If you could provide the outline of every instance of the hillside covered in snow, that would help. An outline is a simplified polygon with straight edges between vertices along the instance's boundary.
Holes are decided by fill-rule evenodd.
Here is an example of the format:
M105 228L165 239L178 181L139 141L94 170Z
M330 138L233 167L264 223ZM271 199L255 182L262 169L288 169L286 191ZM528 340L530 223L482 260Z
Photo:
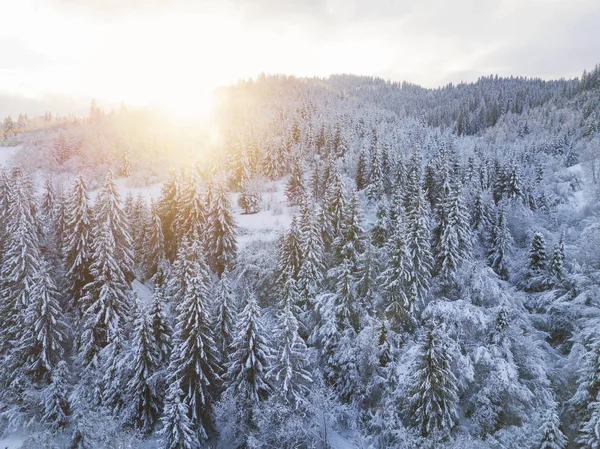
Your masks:
M127 109L106 113L93 104L88 117L6 118L0 136L0 409L0 446L31 448L402 448L594 448L600 443L600 72L597 68L577 79L550 81L536 79L485 77L474 83L430 89L368 77L341 75L324 79L265 76L220 89L214 120L200 127L170 121L150 110Z

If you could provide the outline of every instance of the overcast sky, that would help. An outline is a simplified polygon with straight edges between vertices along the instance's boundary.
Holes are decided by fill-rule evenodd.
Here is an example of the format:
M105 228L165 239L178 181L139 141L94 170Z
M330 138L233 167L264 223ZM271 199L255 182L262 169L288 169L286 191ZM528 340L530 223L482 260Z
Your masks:
M377 76L435 87L449 82L474 81L480 76L489 74L530 76L547 78L574 77L600 62L600 0L295 0L0 0L0 116L21 111L34 115L47 109L64 113L88 104L93 96L101 101L182 105L201 101L214 86L257 75L260 71L321 76L342 72Z

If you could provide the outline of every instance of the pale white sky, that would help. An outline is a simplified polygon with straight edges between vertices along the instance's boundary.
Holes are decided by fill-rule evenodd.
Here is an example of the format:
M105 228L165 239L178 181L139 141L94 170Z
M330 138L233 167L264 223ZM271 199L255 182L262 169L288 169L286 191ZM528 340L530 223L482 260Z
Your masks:
M432 87L450 82L471 81L488 74L537 76L546 78L573 77L600 62L600 0L295 0L0 0L0 115L22 111L32 114L48 109L64 112L95 97L102 101L163 104L175 109L184 109L203 101L213 87L264 72L324 76L334 73L355 73L409 81Z

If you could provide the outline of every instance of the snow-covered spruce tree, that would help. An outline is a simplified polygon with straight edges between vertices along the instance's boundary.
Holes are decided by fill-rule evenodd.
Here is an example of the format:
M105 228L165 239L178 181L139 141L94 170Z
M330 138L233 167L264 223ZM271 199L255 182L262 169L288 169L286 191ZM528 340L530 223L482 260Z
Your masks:
M177 253L177 239L174 227L174 223L177 216L177 199L179 198L181 186L176 172L171 171L169 177L162 186L161 195L157 205L157 212L160 218L163 234L166 255L169 260L173 261Z
M145 242L140 250L142 254L142 264L145 278L150 279L155 275L162 260L166 258L165 244L162 223L156 207L154 207L153 205L147 230L144 236Z
M281 293L282 307L278 317L278 322L275 332L275 340L278 344L270 375L276 383L275 391L289 404L297 406L303 402L309 390L309 385L312 381L311 373L307 370L308 362L306 345L298 332L299 327L298 316L301 311L297 305L299 297L295 281L291 277L286 283Z
M503 186L503 193L506 198L510 200L521 198L523 195L519 171L517 164L513 161L510 165L506 172L505 179Z
M57 236L54 231L58 224L58 201L59 199L55 190L53 182L51 178L47 178L45 182L44 189L42 193L41 202L38 212L41 231L41 240L40 244L42 253L48 260L52 260L55 264L60 261L58 243L56 238Z
M162 419L163 427L160 431L162 438L162 444L165 449L199 449L201 445L194 427L188 415L188 407L182 399L183 393L177 383L172 383L169 388L165 403Z
M430 244L430 224L428 211L423 189L418 189L408 205L406 212L406 224L405 233L406 237L407 267L406 295L412 308L421 306L429 289L433 260ZM399 235L395 238L402 238Z
M359 154L357 165L356 174L356 188L359 190L363 190L367 186L369 179L369 171L366 152L364 148Z
M445 198L441 206L441 210L445 217L440 223L443 228L439 230L441 234L438 242L438 246L435 250L436 256L436 270L443 282L452 282L456 272L464 260L470 258L472 246L472 237L470 227L468 211L464 202L460 185L456 185Z
M184 180L181 184L176 193L175 204L171 207L175 208L175 216L170 231L165 230L164 225L169 223L163 223L163 231L165 236L166 248L169 249L167 233L172 231L175 244L175 248L185 238L192 239L195 235L199 238L204 238L208 229L207 195L200 174L197 169L191 169Z
M119 194L113 179L111 171L106 177L102 188L99 193L95 206L95 225L93 234L95 238L99 238L103 228L108 226L108 231L112 237L114 247L113 252L113 259L116 263L123 274L127 283L131 283L134 278L133 245L130 230L130 224L122 207Z
M560 429L560 419L556 410L556 403L553 407L545 412L542 422L542 424L539 430L540 434L540 443L537 449L564 449L567 447L568 439Z
M146 241L146 235L150 227L151 214L147 206L145 198L140 194L138 194L133 203L131 212L128 216L128 220L130 224L130 232L132 240L132 248L135 262L137 266L142 266L144 259L144 245Z
M253 414L255 404L267 398L272 389L268 376L272 354L272 350L268 343L261 321L261 311L253 291L246 285L245 292L246 305L240 314L235 337L232 343L230 355L225 376L225 391L223 397L235 401L237 414L227 418L236 422L229 424L237 429L236 432L244 445L254 424Z
M309 304L313 301L318 289L324 278L324 257L323 244L316 219L314 209L306 199L301 206L301 212L299 224L299 230L301 234L301 243L302 261L298 276L298 286L302 299L301 307L306 310Z
M478 189L475 195L472 208L471 219L471 224L474 230L487 230L491 223L490 211L490 207L489 203L486 199L481 189Z
M290 176L287 182L285 192L287 198L291 205L295 205L299 204L306 194L306 189L303 177L304 177L304 173L301 159L297 156L292 159L291 163Z
M68 368L65 361L60 361L53 369L51 375L51 383L42 391L42 404L43 408L42 415L42 422L49 427L53 432L63 428L68 424L70 412Z
M48 265L41 260L39 270L34 274L28 305L22 317L23 323L22 331L19 336L15 351L21 354L25 362L24 371L33 381L40 382L48 379L54 368L63 357L67 336L67 324L64 318L59 302L57 288L50 274Z
M242 187L238 200L238 204L240 208L244 211L244 214L254 214L260 211L260 196L257 190L251 187L249 183L245 183Z
M325 190L322 207L322 221L321 225L322 238L325 250L328 250L335 238L340 234L345 214L346 202L341 174L337 165L333 164L331 173L327 184L325 184Z
M543 234L535 231L527 259L527 268L530 275L535 276L541 274L546 268L547 259L546 256L546 243Z
M226 269L223 273L216 287L214 306L215 338L218 350L220 363L226 363L229 355L229 350L233 339L234 331L234 321L237 315L237 302L230 284L228 271Z
M550 260L548 268L548 272L551 278L551 282L555 284L560 282L563 280L565 273L565 267L564 269L565 258L564 233L561 233L560 237L558 242L554 248L552 256Z
M408 250L404 218L398 217L395 228L386 246L388 261L386 268L379 276L379 282L383 290L385 311L396 324L411 325L413 319L412 314L416 305L409 302L409 298L406 293L406 286L411 274L409 270L411 266L410 259L410 254Z
M384 198L377 203L376 221L370 232L371 243L378 248L382 248L389 238L391 225L388 214L388 208Z
M129 422L137 429L145 433L151 432L158 418L161 402L155 379L153 379L159 368L159 349L155 339L151 319L138 303L134 325L130 361L129 365L132 372L126 387L128 398L126 404L127 410L126 414Z
M166 306L166 302L162 286L156 286L152 298L149 315L151 330L157 349L157 357L159 368L166 368L169 361L172 348L172 342L173 332L165 310Z
M90 270L92 259L92 212L89 205L89 200L86 185L80 174L76 179L72 188L66 199L65 210L64 246L63 251L65 259L65 265L68 291L71 298L71 305L79 319L84 312L80 308L80 303L85 285L92 281Z
M119 334L122 328L129 319L129 288L128 283L116 259L116 245L111 226L108 222L104 222L99 229L97 226L96 236L93 246L93 262L90 268L90 272L93 280L85 286L82 302L84 308L82 340L80 350L80 355L84 364L88 367L93 368L98 367L98 356L101 350L111 342L112 338Z
M407 415L411 423L418 428L423 436L430 436L436 439L447 436L458 422L458 389L456 377L451 369L452 362L450 352L450 337L446 334L444 326L438 323L430 326L420 338L414 371L411 376Z
M199 439L205 441L208 437L208 432L212 429L211 416L212 401L219 380L216 345L213 338L209 313L210 277L209 270L201 254L193 264L183 292L183 297L178 301L173 348L168 370L169 384L177 384L183 393L182 401L188 408L188 415Z
M228 193L225 184L221 182L216 185L212 191L210 207L207 219L208 223L207 241L209 265L215 274L220 277L224 270L232 267L235 261L237 249L235 222L232 212Z
M362 228L362 213L357 192L354 192L350 201L346 209L344 219L341 225L340 234L333 242L335 259L334 263L345 260L349 262L353 271L357 271L356 270L360 256L364 249L364 231Z
M578 436L577 441L582 447L594 449L600 448L600 429L599 425L600 419L600 403L597 399L588 405L587 410L589 415L589 419L581 423Z
M290 277L297 281L300 271L302 263L302 236L299 227L297 218L293 217L290 227L287 231L281 238L278 245L278 251L277 264L275 270L275 278L278 285L283 286Z
M500 206L496 213L496 217L490 233L488 245L488 262L490 266L501 278L506 279L508 276L508 261L512 248L512 236L506 224L504 206Z
M0 275L0 319L2 323L2 332L0 332L0 356L8 356L16 342L16 336L22 334L25 326L24 313L30 303L31 290L40 267L41 255L38 228L34 211L35 200L33 194L33 188L30 178L18 170L11 176L11 191L5 223L5 235L4 251L1 256ZM2 370L10 377L12 363L21 363L9 357L2 365Z
M577 420L579 423L579 432L578 441L586 447L594 447L593 444L600 445L600 433L598 433L598 424L600 417L600 403L599 399L600 389L600 340L596 338L589 346L583 358L577 385L577 390L571 401L575 411Z

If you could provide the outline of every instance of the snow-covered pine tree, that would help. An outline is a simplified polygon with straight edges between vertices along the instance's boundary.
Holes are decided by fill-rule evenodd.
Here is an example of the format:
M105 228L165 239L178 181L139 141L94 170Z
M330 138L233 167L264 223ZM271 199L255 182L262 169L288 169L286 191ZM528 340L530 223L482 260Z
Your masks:
M567 447L568 439L560 429L560 419L556 410L556 404L551 409L547 410L543 417L542 424L539 430L540 434L540 443L537 449L564 449Z
M63 251L65 259L67 283L67 288L71 298L71 306L76 312L76 316L80 318L84 312L80 308L80 303L85 285L92 281L90 270L92 259L92 212L90 208L87 190L83 177L79 175L76 179L72 188L66 199L65 210L64 245Z
M6 228L6 237L0 267L0 320L2 324L2 332L0 332L0 356L7 356L17 341L16 337L25 331L26 324L24 320L24 314L31 301L31 290L39 270L42 258L40 249L38 227L34 210L35 202L33 192L33 186L30 178L17 169L13 173L10 179L11 184L11 191L5 224ZM11 374L10 366L14 363L19 364L19 360L5 360L2 367L6 374Z
M174 343L168 370L169 383L176 383L183 393L182 400L188 408L188 415L200 440L206 440L211 427L211 411L212 401L219 381L217 351L212 332L208 306L208 302L210 294L210 275L209 270L201 254L193 263L186 282L182 298L178 301L175 329Z
M299 294L294 280L289 278L282 291L282 309L279 314L277 326L275 330L275 340L279 343L270 373L277 384L276 392L288 403L297 406L303 402L309 390L309 385L312 381L312 376L308 370L307 347L298 332L299 327L298 316L301 311L296 304L299 300Z
M290 227L287 231L281 238L278 245L278 254L277 263L275 271L275 276L276 281L280 287L284 285L289 277L297 281L300 271L302 263L302 236L299 227L297 218L293 217Z
M220 181L212 191L211 201L208 216L208 223L207 241L209 265L215 274L220 277L225 269L230 269L235 262L237 250L237 246L235 226L236 226L231 209L229 196L224 183Z
M481 189L478 189L475 195L472 208L471 219L471 224L474 230L487 230L489 227L491 222L490 211L490 207L488 202L487 202Z
M382 248L389 238L390 232L390 221L388 215L388 208L385 200L381 199L377 204L376 221L370 232L371 243L378 248Z
M301 236L301 243L302 261L298 276L298 287L303 298L302 307L305 308L312 302L324 277L324 257L323 244L316 219L314 209L306 199L301 206L299 229Z
M22 318L23 322L22 332L18 339L15 351L22 354L25 364L24 368L25 372L33 381L38 382L49 380L50 373L63 357L67 338L67 325L59 303L57 288L50 274L48 265L42 260L38 269L34 276L29 299L29 303Z
M543 290L546 285L546 270L547 266L546 243L543 234L537 230L533 236L531 245L527 257L527 263L525 269L524 279L527 289L533 291Z
M166 368L169 361L172 348L172 342L173 332L165 310L166 304L162 286L156 286L152 298L149 315L151 330L157 349L157 355L158 365L162 368Z
M38 212L41 231L41 240L40 244L43 255L48 259L55 261L59 261L58 249L54 230L57 226L57 196L52 179L48 177L45 182L42 194L40 207Z
M519 171L517 164L513 161L510 165L507 171L503 188L503 193L506 198L510 200L521 198L523 195Z
M162 223L157 209L153 204L147 230L144 236L145 241L140 250L142 254L142 262L144 274L146 279L150 279L157 273L158 267L162 260L166 259L165 243Z
M458 420L458 391L457 380L451 368L452 364L450 349L450 338L445 331L444 325L440 323L435 323L425 330L419 341L414 369L409 383L410 387L407 414L411 423L420 431L423 436L430 436L436 439L446 436L452 431Z
M162 419L163 426L159 433L162 435L162 444L165 449L199 449L201 445L196 433L195 428L188 416L188 407L182 399L183 393L177 383L172 383L169 388L165 403Z
M201 176L198 170L195 168L190 170L183 182L176 192L175 203L171 207L175 208L174 215L174 219L171 225L171 230L167 231L164 227L168 222L163 224L163 232L165 236L165 246L169 250L167 235L172 233L175 241L175 249L184 238L192 239L195 235L200 238L205 238L208 227L207 194L203 185Z
M121 204L120 196L118 192L110 170L106 177L102 188L99 193L95 206L95 219L94 236L98 239L104 227L108 227L107 232L110 233L114 245L112 257L118 266L128 284L132 282L134 278L133 246L129 222Z
M385 310L392 320L398 324L412 323L412 313L414 309L414 304L409 303L409 298L405 292L407 283L410 278L411 274L409 270L411 266L410 257L411 255L408 250L404 218L398 217L394 230L386 246L388 258L387 267L378 278L384 293Z
M134 200L132 209L130 215L128 215L128 220L130 224L130 232L132 240L132 248L135 262L139 266L143 265L144 255L144 245L146 241L146 235L150 226L151 215L148 209L145 198L139 193Z
M161 195L157 205L157 212L160 218L165 244L165 252L169 261L173 261L177 253L177 238L175 232L174 225L177 215L177 200L179 197L181 188L176 171L171 171L169 177L162 186Z
M564 236L564 232L561 234L558 242L554 248L552 256L549 263L548 270L550 276L552 280L555 284L563 280L565 274L564 271L565 255Z
M68 424L70 412L68 368L66 361L61 361L52 369L51 376L51 383L42 391L42 404L43 408L42 415L42 420L51 430L56 431L63 428Z
M107 222L103 222L100 228L97 227L96 236L93 246L93 262L90 268L90 272L93 280L85 286L82 301L84 309L82 341L80 351L85 366L92 368L98 367L98 356L101 350L109 344L114 337L118 335L129 318L129 288L128 283L116 259L116 244L111 225Z
M367 156L366 152L363 148L359 154L357 165L356 174L356 188L359 190L363 190L367 186L369 179L369 174Z
M462 262L470 258L472 247L472 238L467 208L463 200L462 193L460 185L455 185L445 198L441 206L445 218L441 223L443 228L438 231L441 233L436 252L436 270L443 282L452 281L457 270L461 266Z
M490 234L488 250L488 262L491 268L503 279L507 279L508 275L508 259L510 255L512 247L512 236L506 224L504 207L502 204L496 213L495 222L492 227Z
M291 205L295 205L299 204L306 194L306 189L304 181L304 171L300 157L297 156L292 159L291 163L290 176L286 185L285 193L288 200Z
M233 339L234 331L234 320L237 316L236 303L236 299L230 284L228 271L226 269L223 273L216 287L214 316L215 326L215 338L217 345L220 363L226 363L229 355L229 350Z
M238 204L240 208L244 211L244 214L254 214L260 211L260 196L257 190L251 187L249 182L242 185L240 195L238 199Z
M267 376L270 366L272 350L268 343L261 320L261 311L254 292L246 285L245 292L246 304L239 316L236 332L232 345L225 378L227 391L231 391L242 409L242 414L251 418L251 409L254 404L266 398L272 389Z
M406 294L412 309L418 307L422 304L429 289L429 285L433 263L433 257L431 253L430 238L430 223L426 200L423 190L419 188L408 205L406 213L406 226L405 230L406 240L407 263L408 277L406 283ZM398 252L397 257L401 256ZM402 238L398 236L395 238Z
M336 262L347 260L351 265L353 271L357 271L356 270L360 256L364 249L364 231L362 227L362 212L357 192L354 191L351 200L346 208L344 219L341 225L340 233L333 243Z
M344 219L345 214L346 202L341 174L337 165L332 164L328 183L325 186L325 190L322 207L323 209L322 238L325 249L329 249L330 245L340 233Z
M149 316L138 304L133 329L133 338L129 365L132 372L127 385L127 417L133 427L145 433L151 432L159 416L159 411L161 403L161 399L156 387L156 383L153 379L159 368L159 348L154 337L152 322Z

